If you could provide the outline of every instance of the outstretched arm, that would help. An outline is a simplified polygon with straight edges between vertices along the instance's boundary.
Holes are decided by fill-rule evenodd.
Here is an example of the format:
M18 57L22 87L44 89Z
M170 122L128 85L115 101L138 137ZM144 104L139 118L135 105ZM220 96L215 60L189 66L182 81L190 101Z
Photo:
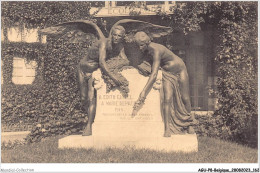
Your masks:
M106 60L106 41L101 40L101 42L99 48L99 63L100 67L105 73L107 75L114 81L116 85L121 85L121 82L113 75L109 69L105 60Z
M147 83L144 88L139 97L139 99L143 99L144 100L152 88L153 85L156 80L158 72L160 65L160 58L159 51L155 51L153 54L153 60L152 71Z
M135 103L133 108L132 117L136 116L137 113L141 106L143 105L146 98L146 97L149 93L152 88L153 85L156 80L160 64L160 56L158 51L155 51L153 55L153 60L152 71L150 76L144 88L140 94L138 99Z

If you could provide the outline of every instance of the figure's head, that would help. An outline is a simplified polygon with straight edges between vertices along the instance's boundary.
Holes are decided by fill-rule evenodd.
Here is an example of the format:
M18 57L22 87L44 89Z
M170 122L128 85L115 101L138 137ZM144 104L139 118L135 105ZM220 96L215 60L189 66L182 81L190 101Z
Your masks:
M134 37L135 39L135 41L139 47L142 52L145 52L143 51L147 50L148 46L151 42L151 40L149 36L144 32L137 32Z
M122 25L119 25L115 26L112 30L112 42L115 44L121 43L122 42L125 35L125 31L124 27L120 26Z

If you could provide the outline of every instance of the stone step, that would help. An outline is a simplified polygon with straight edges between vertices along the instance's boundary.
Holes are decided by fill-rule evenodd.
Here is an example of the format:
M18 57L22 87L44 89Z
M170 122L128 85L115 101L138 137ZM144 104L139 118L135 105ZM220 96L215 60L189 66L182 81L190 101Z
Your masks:
M136 149L146 149L155 151L168 152L198 152L198 143L196 134L186 134L184 135L173 135L169 138L161 137L125 137L121 136L119 137L113 136L115 137L109 136L101 136L103 137L92 135L94 136L89 136L73 135L65 137L59 140L58 147L61 149L72 148L77 149L81 148L82 149L91 149L91 148L99 150L103 150L107 148L118 148L123 149L126 147L132 147Z
M20 140L18 141L25 140L23 139L27 137L26 136L31 132L29 131L21 131L17 132L2 132L1 135L1 142L6 142L10 141L12 142L16 140Z

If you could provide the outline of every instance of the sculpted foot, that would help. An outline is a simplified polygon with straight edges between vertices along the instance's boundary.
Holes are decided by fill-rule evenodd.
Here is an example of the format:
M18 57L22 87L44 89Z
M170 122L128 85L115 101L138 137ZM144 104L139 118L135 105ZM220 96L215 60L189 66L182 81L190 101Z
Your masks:
M92 130L91 126L87 126L83 131L82 136L91 136L92 134Z
M171 137L171 133L170 130L165 130L164 137Z

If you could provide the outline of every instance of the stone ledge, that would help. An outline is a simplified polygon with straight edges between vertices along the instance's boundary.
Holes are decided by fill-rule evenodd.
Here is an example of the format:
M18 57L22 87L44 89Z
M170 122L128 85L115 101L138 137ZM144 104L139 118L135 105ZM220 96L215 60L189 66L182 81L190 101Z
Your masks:
M198 143L196 134L186 134L184 135L173 135L169 138L161 137L140 137L136 136L132 137L122 136L117 137L107 136L109 137L101 136L103 137L97 136L89 136L73 135L65 137L59 140L58 145L59 148L62 149L70 148L77 149L79 148L88 149L92 148L100 150L108 148L114 147L122 149L126 147L133 147L137 149L146 149L165 152L198 152Z
M23 139L27 137L26 136L31 132L29 131L22 131L18 132L2 132L1 135L1 142L6 142L10 141L12 142L16 140L25 140Z

